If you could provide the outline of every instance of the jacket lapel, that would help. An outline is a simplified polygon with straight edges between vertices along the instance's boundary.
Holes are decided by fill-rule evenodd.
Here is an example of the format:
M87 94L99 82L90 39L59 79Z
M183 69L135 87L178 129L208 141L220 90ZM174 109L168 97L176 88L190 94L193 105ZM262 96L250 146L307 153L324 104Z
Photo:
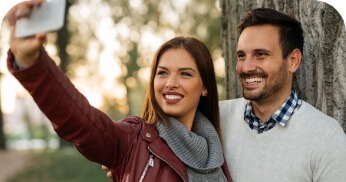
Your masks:
M148 142L149 142L149 150L157 157L164 161L174 169L182 178L186 180L188 179L187 172L186 168L182 162L174 153L163 139L159 137L159 134L155 126L151 125L144 124L143 130L142 130L141 134L142 138Z

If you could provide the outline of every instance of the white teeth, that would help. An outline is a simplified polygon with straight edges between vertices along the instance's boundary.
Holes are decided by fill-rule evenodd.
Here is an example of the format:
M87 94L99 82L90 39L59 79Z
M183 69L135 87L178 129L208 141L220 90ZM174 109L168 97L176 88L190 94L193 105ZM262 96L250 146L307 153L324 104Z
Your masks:
M178 95L165 95L165 98L169 100L177 100L182 99L182 97Z
M253 78L246 78L245 82L246 80L246 83L248 83L260 82L264 79L262 78L260 78L257 77Z

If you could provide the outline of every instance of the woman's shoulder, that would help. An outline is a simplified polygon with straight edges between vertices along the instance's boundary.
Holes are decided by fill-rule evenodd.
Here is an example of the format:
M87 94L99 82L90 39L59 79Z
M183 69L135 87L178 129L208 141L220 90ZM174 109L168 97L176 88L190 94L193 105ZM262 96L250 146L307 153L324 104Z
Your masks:
M158 132L155 126L155 124L148 124L144 122L143 118L142 118L138 116L130 116L126 117L119 121L122 123L124 123L132 125L137 128L138 128L138 132L141 133L142 137L145 139L150 140L158 137Z
M120 122L126 122L132 124L144 124L143 119L141 117L137 116L128 116L120 120Z

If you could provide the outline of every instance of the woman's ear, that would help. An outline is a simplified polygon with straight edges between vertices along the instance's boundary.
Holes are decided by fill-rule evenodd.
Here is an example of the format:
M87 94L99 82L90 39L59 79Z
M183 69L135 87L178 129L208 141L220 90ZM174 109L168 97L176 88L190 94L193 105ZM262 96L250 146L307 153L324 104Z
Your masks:
M204 97L208 95L207 89L205 88L202 92L202 96L204 96Z
M302 54L300 50L298 49L294 49L291 54L289 54L287 58L288 63L287 65L288 67L288 71L291 73L295 73L299 66L301 62L302 56Z

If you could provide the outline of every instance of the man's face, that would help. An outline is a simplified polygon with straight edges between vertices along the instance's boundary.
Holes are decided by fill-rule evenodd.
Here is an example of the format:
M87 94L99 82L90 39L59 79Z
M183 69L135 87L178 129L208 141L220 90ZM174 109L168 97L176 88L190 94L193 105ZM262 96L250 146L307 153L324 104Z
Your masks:
M287 61L282 58L282 52L279 41L279 31L278 27L270 25L259 25L255 26L251 26L244 29L239 38L237 50L237 63L236 70L243 88L243 97L249 100L259 102L268 100L275 100L277 96L282 96L283 93L287 93L287 89L291 90L291 77L288 73Z

